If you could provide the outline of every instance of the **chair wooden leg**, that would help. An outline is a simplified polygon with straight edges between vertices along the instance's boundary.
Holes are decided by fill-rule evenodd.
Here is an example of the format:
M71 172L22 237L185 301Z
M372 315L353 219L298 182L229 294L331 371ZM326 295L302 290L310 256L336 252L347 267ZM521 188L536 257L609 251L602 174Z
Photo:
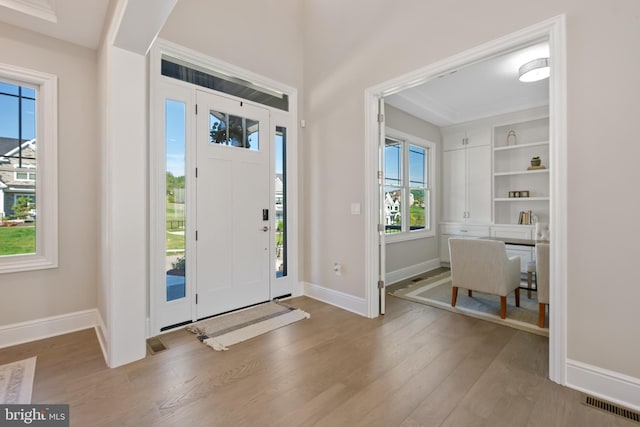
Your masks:
M501 319L505 319L506 317L506 307L507 297L505 296L500 296L500 317Z
M527 272L527 285L528 289L527 294L528 299L531 299L531 293L532 285L533 279L532 281L533 273L531 272Z
M539 303L539 308L538 325L540 328L544 328L545 324L545 320L546 304L544 303Z
M468 290L468 296L471 297L473 296L472 291L473 290Z
M518 288L516 288L514 292L515 294L515 303L516 307L520 307L520 289Z
M454 307L455 307L457 299L458 287L452 287L452 295L451 306Z

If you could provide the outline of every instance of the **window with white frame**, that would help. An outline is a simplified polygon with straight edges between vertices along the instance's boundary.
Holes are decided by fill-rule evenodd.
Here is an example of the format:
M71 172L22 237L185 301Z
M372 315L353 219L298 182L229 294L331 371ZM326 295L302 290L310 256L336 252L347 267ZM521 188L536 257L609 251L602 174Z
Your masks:
M13 272L56 267L57 263L57 111L57 78L51 75L0 63L0 110L2 114L0 120L0 273Z
M433 234L432 220L433 204L433 159L435 155L435 144L397 131L388 130L385 142L384 189L385 231L390 238L422 237Z

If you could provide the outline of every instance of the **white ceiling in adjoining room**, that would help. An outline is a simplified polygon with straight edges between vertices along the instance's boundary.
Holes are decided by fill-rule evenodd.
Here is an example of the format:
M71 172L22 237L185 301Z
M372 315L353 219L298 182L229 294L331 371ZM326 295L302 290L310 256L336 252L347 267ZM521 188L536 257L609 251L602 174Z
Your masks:
M519 82L519 67L531 60L549 56L549 43L543 42L510 52L464 67L415 87L385 97L385 103L438 126L447 126L516 111L548 105L549 101L549 79L527 83Z
M19 27L92 49L96 49L100 41L108 7L110 0L0 0L0 21Z

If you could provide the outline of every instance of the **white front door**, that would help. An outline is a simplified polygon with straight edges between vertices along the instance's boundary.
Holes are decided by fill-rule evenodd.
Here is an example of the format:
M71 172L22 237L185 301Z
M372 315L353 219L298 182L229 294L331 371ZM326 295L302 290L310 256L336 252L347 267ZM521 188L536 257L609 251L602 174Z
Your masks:
M270 296L270 221L272 201L270 197L270 134L268 110L224 97L198 91L196 97L197 102L196 193L196 299L196 318L202 318L269 300Z

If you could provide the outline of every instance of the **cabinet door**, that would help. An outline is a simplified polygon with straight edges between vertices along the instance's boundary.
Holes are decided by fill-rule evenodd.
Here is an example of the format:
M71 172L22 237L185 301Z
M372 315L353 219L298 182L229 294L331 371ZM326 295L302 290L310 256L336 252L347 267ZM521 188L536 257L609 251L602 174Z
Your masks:
M477 147L467 147L467 175L468 203L469 221L473 223L487 223L491 222L491 146L479 146Z
M466 172L465 149L446 151L443 154L443 202L442 217L444 221L460 221L464 219L464 215L466 208Z
M467 147L490 146L491 144L491 127L483 127L481 128L471 128L467 129L466 133L467 143Z
M443 135L443 151L447 151L452 150L459 149L464 147L464 141L466 137L466 131L452 131L454 132L449 132Z

